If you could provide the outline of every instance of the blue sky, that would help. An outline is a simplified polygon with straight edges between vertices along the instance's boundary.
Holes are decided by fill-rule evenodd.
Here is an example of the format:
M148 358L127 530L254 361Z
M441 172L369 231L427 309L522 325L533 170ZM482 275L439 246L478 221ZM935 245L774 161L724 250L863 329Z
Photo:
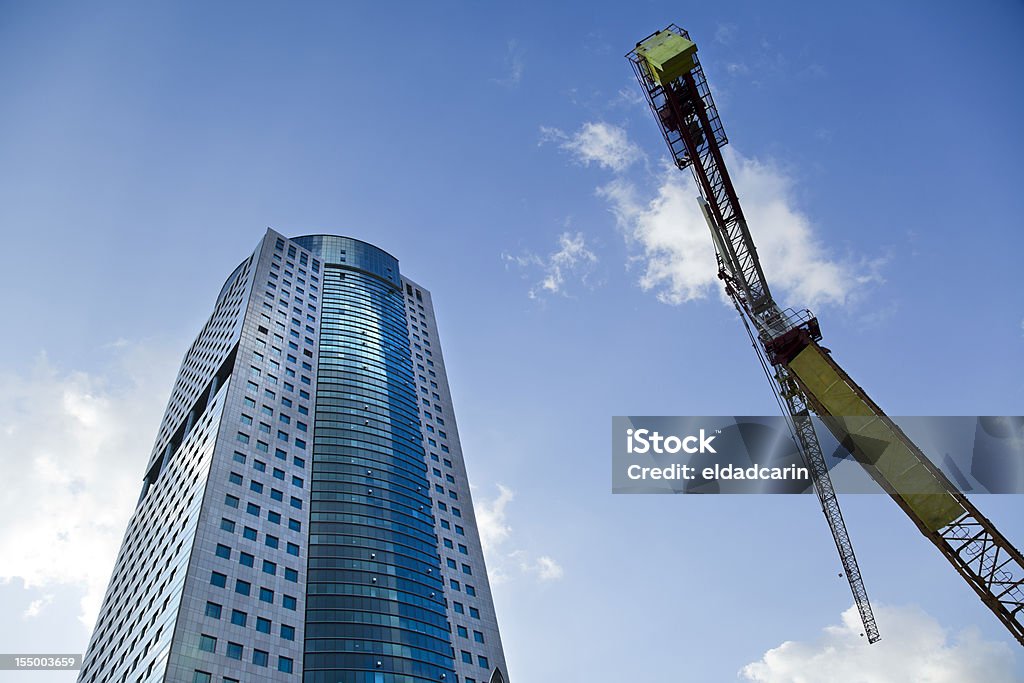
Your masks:
M808 644L787 654L797 668L823 646L851 601L824 521L813 498L613 498L608 479L609 417L618 414L775 414L775 405L740 325L701 269L708 244L691 242L695 191L687 174L664 170L666 151L623 55L639 39L673 21L691 30L724 120L738 192L778 296L792 305L814 304L829 348L857 381L891 414L1020 414L1024 392L1024 307L1020 287L1024 94L1017 85L1024 62L1024 7L1017 3L878 2L765 7L762 3L306 3L0 3L0 210L9 331L0 341L4 475L13 479L0 522L0 635L21 649L82 651L89 632L77 619L89 579L109 576L109 549L63 570L47 559L83 551L76 535L116 549L180 357L208 314L221 282L270 226L288 235L333 231L373 242L398 256L404 273L433 291L469 471L493 535L488 561L503 577L494 590L511 674L518 681L658 679L726 680L788 639ZM1024 678L1024 658L991 615L888 498L860 495L842 501L872 599L886 611L882 637L905 648L865 656L888 666L938 656L992 662L1002 669L958 671L952 681ZM989 495L977 503L1010 539L1024 544L1024 501ZM899 624L934 626L948 629L947 642L900 642ZM537 570L540 557L558 563L561 577ZM69 495L81 499L63 516L53 513ZM44 441L30 435L33 425L53 432Z

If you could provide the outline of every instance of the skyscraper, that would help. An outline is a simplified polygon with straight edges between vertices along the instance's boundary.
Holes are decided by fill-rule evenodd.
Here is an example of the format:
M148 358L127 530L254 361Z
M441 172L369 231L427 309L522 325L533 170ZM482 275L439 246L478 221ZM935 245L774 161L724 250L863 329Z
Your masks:
M305 683L499 683L508 679L429 291L400 274L398 260L373 245L346 237L317 234L289 239L269 229L255 250L227 277L208 321L186 353L147 466L141 493L126 533L79 679L83 682L226 682L301 681Z

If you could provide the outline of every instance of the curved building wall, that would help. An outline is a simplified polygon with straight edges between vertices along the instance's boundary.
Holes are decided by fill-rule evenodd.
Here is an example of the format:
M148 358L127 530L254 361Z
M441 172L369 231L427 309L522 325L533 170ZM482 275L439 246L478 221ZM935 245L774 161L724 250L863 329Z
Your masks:
M373 246L351 239L327 235L294 239L324 261L312 471L304 665L306 683L411 683L423 681L455 680L451 641L441 578L403 302L396 259Z
M508 680L430 293L400 274L398 261L386 251L353 238L315 234L291 239L269 229L252 254L227 278L208 321L186 353L145 470L143 485L79 677L80 682L135 681L142 683L491 683Z

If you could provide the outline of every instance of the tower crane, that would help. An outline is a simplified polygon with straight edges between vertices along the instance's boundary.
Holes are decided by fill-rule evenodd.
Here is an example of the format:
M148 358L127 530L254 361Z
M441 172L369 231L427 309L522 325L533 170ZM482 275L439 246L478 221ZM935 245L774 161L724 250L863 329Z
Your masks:
M1024 646L1024 558L842 368L819 343L822 337L818 320L809 310L781 309L773 298L721 151L728 141L693 42L686 31L673 24L641 40L627 56L651 107L677 168L690 168L700 192L698 202L710 230L718 265L718 275L738 312L791 429L832 534L869 642L874 643L881 638L811 415L815 415L941 553L1010 632Z

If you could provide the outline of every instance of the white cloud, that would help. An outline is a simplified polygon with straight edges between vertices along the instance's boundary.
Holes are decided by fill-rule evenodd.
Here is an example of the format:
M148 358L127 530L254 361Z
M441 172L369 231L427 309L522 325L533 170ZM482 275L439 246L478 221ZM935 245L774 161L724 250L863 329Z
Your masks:
M963 630L951 638L934 618L916 607L905 606L897 607L879 606L875 611L882 637L881 641L869 646L860 634L862 629L857 610L852 606L842 614L842 623L826 627L819 638L812 642L787 641L765 653L760 661L746 665L739 673L745 680L762 683L1010 683L1016 679L1014 672L1014 653L1007 644L983 640L975 628Z
M725 158L754 238L767 279L777 299L785 305L847 304L864 284L880 280L879 270L886 260L838 259L818 239L807 216L794 206L792 179L775 165L743 156L730 147L725 149ZM637 259L644 265L639 282L644 291L653 291L665 303L678 304L704 297L719 286L716 263L709 232L696 200L698 192L690 176L666 164L660 172L657 190L653 197L643 196L632 182L620 177L600 188L597 193L608 201L627 240L639 250Z
M564 570L559 563L549 556L541 556L537 558L535 567L538 577L542 580L556 580L564 577Z
M557 142L560 148L570 152L581 163L588 166L593 162L603 168L621 173L634 163L642 159L643 155L639 147L629 140L627 133L623 128L603 122L587 122L571 136L556 128L541 127L541 142Z
M737 24L729 23L719 23L716 28L714 39L718 42L724 45L729 45L735 40L738 30Z
M53 602L54 598L54 594L47 594L42 597L31 602L22 614L26 618L33 618L39 616L43 610Z
M485 553L496 552L498 547L508 539L512 531L506 520L506 509L515 497L513 491L502 484L497 484L499 495L491 500L478 500L475 506L475 510L478 529L482 546Z
M632 261L641 263L640 288L654 292L664 303L677 304L706 297L711 291L722 291L710 235L696 199L698 191L689 173L682 173L666 162L654 176L655 192L640 192L635 182L625 177L624 172L644 155L623 128L602 122L587 122L571 136L556 128L541 128L541 143L554 142L585 166L594 163L615 173L616 178L596 191L607 200L628 243L638 251ZM772 291L782 306L846 305L854 299L865 284L881 281L880 270L888 258L838 258L819 239L808 217L796 207L793 178L775 164L742 155L731 146L724 149L725 160L756 243L759 256ZM557 279L547 284L557 290ZM536 266L543 262L530 256Z
M715 257L710 234L702 216L696 211L695 190L680 174L667 172L656 196L651 200L640 199L635 185L623 179L616 179L598 190L599 195L607 199L628 242L638 250L643 269L639 282L643 290L656 292L659 299L666 303L677 304L704 297L717 280Z
M506 45L506 53L504 61L505 62L506 74L503 78L492 78L491 81L500 85L511 88L517 87L521 82L525 65L524 58L524 52L516 40L509 40Z
M560 580L564 575L564 569L556 560L546 554L536 557L521 549L511 550L506 549L513 543L513 530L507 519L507 508L515 497L514 491L503 485L498 483L498 496L492 499L485 499L478 496L474 507L481 541L486 558L491 582L495 584L511 581L515 575L530 576L542 582Z
M612 103L613 105L622 104L631 107L635 107L646 108L647 102L643 95L642 96L636 87L629 87L618 90L616 99Z
M83 589L80 619L90 629L95 620L131 510L140 490L142 474L176 362L165 356L123 343L108 347L118 358L110 374L127 380L113 383L96 374L60 371L44 354L28 367L0 375L0 447L6 464L4 486L0 501L0 518L9 521L0 527L0 582L21 579L27 589L42 591L58 585L74 585ZM46 593L27 607L24 616L36 616L49 604Z
M566 285L571 280L586 284L598 261L598 256L587 246L583 232L564 232L559 235L557 249L544 258L532 253L516 256L503 254L503 260L522 268L540 271L540 278L531 288L528 293L530 298L537 298L542 294L559 294L566 295Z

